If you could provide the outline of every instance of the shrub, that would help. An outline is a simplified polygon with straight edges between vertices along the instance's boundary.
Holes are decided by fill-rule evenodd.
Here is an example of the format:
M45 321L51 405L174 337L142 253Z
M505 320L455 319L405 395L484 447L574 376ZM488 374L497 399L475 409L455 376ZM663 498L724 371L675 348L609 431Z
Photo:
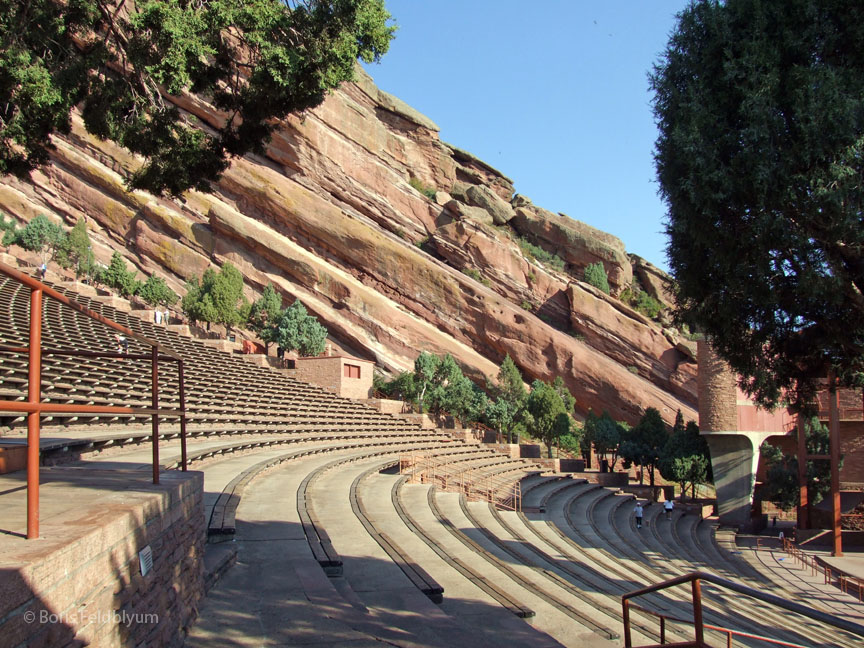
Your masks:
M436 190L432 187L425 185L419 178L412 176L409 180L409 184L416 190L431 200L434 200L436 195Z
M620 294L620 299L631 306L636 310L651 319L657 319L665 308L663 304L643 290L637 281Z
M610 293L607 274L604 265L600 262L587 265L584 272L584 281L589 284L600 290L606 294Z
M558 271L563 271L565 267L565 262L557 255L551 253L538 246L533 244L526 239L520 237L517 240L519 246L525 256L540 262Z
M520 305L522 309L529 311L533 311L534 307L529 301L525 300L523 300Z
M491 286L491 282L481 274L479 270L475 268L466 268L462 269L463 274L464 274L475 280L488 287Z

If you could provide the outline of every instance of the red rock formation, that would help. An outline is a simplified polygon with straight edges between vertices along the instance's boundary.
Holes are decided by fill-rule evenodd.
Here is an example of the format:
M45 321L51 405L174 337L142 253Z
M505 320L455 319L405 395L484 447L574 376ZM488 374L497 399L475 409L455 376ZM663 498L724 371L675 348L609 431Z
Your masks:
M616 292L630 284L634 270L621 242L591 227L541 209L514 195L512 182L486 163L439 140L435 124L397 99L380 91L362 71L357 81L330 95L322 106L302 117L291 117L275 135L266 156L236 160L210 195L189 192L179 201L126 190L122 181L140 162L119 147L86 134L76 118L70 136L57 139L51 163L33 174L29 183L6 177L0 183L0 209L22 221L44 212L71 224L86 215L100 260L120 248L142 272L160 272L176 290L211 264L230 260L244 273L250 298L270 281L289 298L298 297L323 321L338 342L392 370L408 368L419 350L453 354L473 379L494 376L505 353L512 356L528 379L564 376L581 409L607 409L617 418L634 422L646 406L658 407L670 423L679 407L688 418L695 418L694 364L656 324L576 280L587 263L603 261ZM572 274L557 272L525 258L513 238L518 234L563 258ZM217 124L222 117L198 97L180 97L176 104L208 123ZM438 192L432 201L408 183L412 177Z

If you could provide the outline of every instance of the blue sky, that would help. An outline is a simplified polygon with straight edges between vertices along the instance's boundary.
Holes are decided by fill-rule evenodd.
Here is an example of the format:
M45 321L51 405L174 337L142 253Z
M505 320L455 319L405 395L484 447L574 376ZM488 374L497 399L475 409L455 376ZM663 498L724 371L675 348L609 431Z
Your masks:
M685 0L543 0L532 2L512 0L385 0L400 29L381 63L365 67L379 87L406 101L441 126L441 139L475 154L514 180L516 191L548 210L563 213L620 237L629 250L666 269L663 203L657 194L652 154L656 137L647 74L666 45L676 14L689 3Z

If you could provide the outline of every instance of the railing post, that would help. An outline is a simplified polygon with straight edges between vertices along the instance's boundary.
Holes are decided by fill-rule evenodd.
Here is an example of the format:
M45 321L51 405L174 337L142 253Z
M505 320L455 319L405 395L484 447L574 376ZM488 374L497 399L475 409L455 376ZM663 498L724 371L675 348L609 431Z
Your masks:
M838 403L838 395L836 387L836 379L833 370L829 372L829 433L831 489L832 507L832 556L842 557L841 506L839 469L840 457L840 443Z
M40 445L40 412L34 408L28 415L27 460L27 539L35 539L39 537L39 494L40 482L39 467ZM43 294L41 289L32 289L30 307L28 398L28 405L37 406L41 399L41 343L42 321L42 300Z
M625 648L632 648L631 631L630 627L629 606L629 599L622 599L622 616L624 631L624 644Z
M699 578L694 578L692 582L693 609L694 621L695 639L696 645L700 648L704 648L704 633L701 594L701 586Z
M187 458L186 435L186 422L184 376L184 363L181 358L178 362L178 372L180 416L181 453L182 471L187 471ZM401 474L401 466L400 471Z
M666 643L666 619L663 615L660 618L660 644L663 645Z
M158 407L158 347L155 346L151 348L151 368L152 372L151 389L152 398L151 407L153 409L152 418L152 438L153 484L159 484L159 455L158 440L159 430Z

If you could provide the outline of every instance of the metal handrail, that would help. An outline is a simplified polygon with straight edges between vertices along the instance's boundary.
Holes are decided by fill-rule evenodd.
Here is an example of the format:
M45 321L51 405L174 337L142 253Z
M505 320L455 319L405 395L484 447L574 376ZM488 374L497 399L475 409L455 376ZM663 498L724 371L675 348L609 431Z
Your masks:
M0 400L0 411L26 412L28 422L26 467L27 473L27 539L39 538L39 494L40 416L51 413L150 415L152 420L153 484L159 484L159 454L158 437L159 415L180 415L181 455L182 470L187 470L186 451L186 427L183 360L181 356L164 348L156 341L140 335L92 310L32 277L0 261L0 273L30 288L30 308L29 341L27 347L0 346L0 351L27 354L29 358L27 401ZM130 359L149 359L151 363L151 408L45 403L41 402L42 355L59 355L97 357L120 357ZM130 354L98 351L54 350L42 348L42 329L43 295L52 298L78 312L151 348L150 354ZM178 366L179 408L159 408L158 364L161 356L162 360L176 361Z
M693 623L695 631L695 640L686 644L700 648L707 648L704 639L704 629L710 626L704 625L702 609L701 580L764 602L846 631L864 637L864 626L833 615L815 610L807 606L778 597L705 572L693 572L622 595L622 604L625 644L625 648L632 648L632 641L630 623L630 599L690 582L692 588L693 606Z

